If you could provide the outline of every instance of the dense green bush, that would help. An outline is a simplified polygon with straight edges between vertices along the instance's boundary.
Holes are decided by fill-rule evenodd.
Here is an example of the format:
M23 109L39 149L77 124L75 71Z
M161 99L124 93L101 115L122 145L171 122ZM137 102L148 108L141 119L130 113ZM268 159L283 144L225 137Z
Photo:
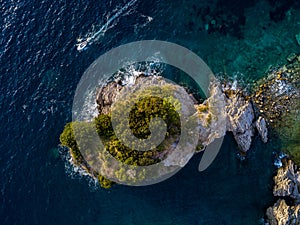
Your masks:
M71 154L76 163L84 165L87 163L83 158L77 144L80 143L80 147L89 155L94 156L97 144L100 139L95 139L95 128L103 143L107 151L118 160L126 164L134 166L145 166L154 164L159 162L164 154L160 154L170 147L174 142L180 133L180 118L173 104L163 98L155 97L143 97L137 102L131 110L129 116L129 125L132 133L139 139L147 139L151 134L149 128L149 124L152 119L158 117L164 120L167 126L167 132L165 140L158 146L147 151L138 151L125 146L115 135L112 127L110 115L101 114L95 118L93 122L74 122L66 124L65 128L60 137L61 144L70 148ZM110 188L113 182L107 179L100 174L97 175L100 185L105 188ZM128 118L122 117L122 110L117 112L121 119L121 123L128 123ZM86 168L93 167L94 160L98 159L94 157L90 157L89 164ZM118 175L126 179L126 175L122 171L118 171ZM170 96L170 101L174 103L174 100ZM76 130L76 138L75 140L74 130ZM95 171L87 171L91 172L95 175ZM126 103L124 101L124 107L126 107ZM140 173L138 176L142 176Z
M60 136L60 140L61 144L70 148L73 159L78 163L80 163L82 160L82 156L78 148L74 133L72 126L72 122L66 124L62 133Z
M62 145L66 146L70 149L70 153L75 163L81 165L86 165L86 162L83 157L79 149L75 138L74 131L74 126L76 126L76 137L78 137L79 138L81 142L80 146L84 148L88 148L90 146L91 142L91 138L89 134L94 128L92 123L84 122L71 122L66 124L62 133L60 136L60 141ZM106 188L110 188L112 186L113 182L101 175L94 171L93 170L93 175L97 175L98 180L101 186L102 187ZM88 168L90 167L85 167ZM90 172L92 171L87 171Z
M158 154L158 150L156 149L145 151L141 151L133 150L125 146L121 141L116 138L115 138L109 142L107 142L106 147L107 151L118 160L126 164L136 166L145 166L154 164L160 161L159 160L159 159L154 156Z
M180 118L173 105L164 99L158 97L150 96L152 97L143 98L135 104L129 115L129 121L130 127L134 135L139 138L143 139L148 138L150 134L149 125L152 118L158 117L162 119L166 122L167 126L167 135L171 135L180 133Z
M113 128L112 129L111 119L109 115L104 114L100 114L99 116L95 118L95 122L96 130L100 137L104 137L108 138L114 135Z
M108 179L101 175L98 175L98 180L101 186L102 187L107 189L111 188L114 183L114 182Z

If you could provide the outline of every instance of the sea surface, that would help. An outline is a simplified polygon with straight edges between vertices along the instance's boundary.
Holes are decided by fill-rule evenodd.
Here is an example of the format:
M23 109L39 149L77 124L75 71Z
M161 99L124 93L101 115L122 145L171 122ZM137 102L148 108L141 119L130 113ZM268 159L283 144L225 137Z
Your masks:
M237 50L244 43L253 41L246 23L242 31L234 29L213 29L209 31L198 15L211 14L202 10L208 3L203 1L156 0L146 1L139 1L125 14L119 17L98 41L81 53L76 50L76 39L89 33L100 28L108 18L118 11L127 2L119 0L76 1L54 0L0 0L0 24L1 28L0 47L0 225L62 225L66 224L111 225L242 225L260 224L266 208L274 202L272 195L272 184L274 152L279 149L273 144L263 144L257 137L245 160L240 160L235 142L229 133L226 137L221 150L213 164L204 172L199 173L197 168L202 154L195 155L185 168L168 180L152 186L139 187L115 186L108 190L102 189L90 178L79 172L68 163L66 150L59 146L59 136L66 122L71 121L72 103L77 84L84 72L93 61L110 49L132 41L154 39L174 42L190 49L202 57L216 74L226 70L229 76L245 81L256 79L264 74L244 69L248 67L235 61L239 55L246 55ZM237 5L232 1L215 1L215 6L235 11L239 8L251 25L257 20L255 13L271 10L270 1L249 1L248 5ZM297 45L292 34L280 32L284 41L268 36L269 40L281 42L282 47L278 49L279 53L259 61L263 68L257 67L261 71L285 58L286 54ZM263 21L267 34L276 35L275 31L281 27L285 29L297 27L292 18L289 27L284 25L288 18L283 18L282 21ZM262 51L253 46L253 51L261 53L270 44L261 39ZM285 10L296 16L294 6L290 6ZM247 58L247 65L255 62ZM226 43L226 49L222 47L221 43Z

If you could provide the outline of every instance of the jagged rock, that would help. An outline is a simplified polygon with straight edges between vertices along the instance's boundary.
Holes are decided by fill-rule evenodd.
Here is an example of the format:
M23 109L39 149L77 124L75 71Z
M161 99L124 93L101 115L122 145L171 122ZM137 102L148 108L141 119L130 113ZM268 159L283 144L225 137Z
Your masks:
M252 124L254 120L254 113L252 104L248 101L247 102L239 96L234 96L236 97L230 98L227 100L228 104L226 107L229 118L228 130L237 133L244 133L251 128Z
M238 144L240 148L243 152L247 152L250 148L253 135L254 137L254 124L253 124L255 116L252 103L248 100L243 97L238 95L234 95L233 97L227 99L227 104L226 108L228 119L227 130L233 132L234 137Z
M292 206L288 206L285 201L286 200L280 199L275 203L273 207L269 207L266 214L267 216L268 225L299 225L300 223L300 205Z
M118 94L122 88L122 86L116 82L111 82L102 88L98 93L96 97L96 101L98 105L98 109L100 113L106 114L110 112L110 108L113 103L115 100Z
M225 87L221 85L220 81L215 80L210 83L210 97L202 104L194 105L198 112L199 120L199 131L200 129L199 141L203 146L207 146L217 138L223 137L226 133L226 131L231 131L241 151L247 152L250 148L255 131L256 128L265 143L267 140L267 131L265 119L261 118L256 122L255 119L255 114L252 102L235 87L230 87L230 85ZM116 82L109 83L98 92L97 99L99 112L106 114L110 112L112 104L120 98L124 98L119 94L122 92L126 93L126 89L130 88L130 91L139 90L142 86L161 85L165 83L165 80L158 76L151 76L147 77L141 76L137 76L134 82L131 86L127 85L123 86ZM176 97L181 102L191 102L191 99L181 99L183 95L175 93ZM186 104L182 104L183 111L189 114L190 108ZM232 93L227 96L226 92ZM183 90L182 86L178 89Z
M291 160L288 160L282 167L278 169L277 174L274 178L275 185L273 191L274 196L287 197L287 196L293 198L297 201L299 201L300 200L299 189L300 174L297 170L297 168Z
M240 134L234 133L234 137L240 149L245 153L250 149L252 142L252 138L254 134L253 128L251 128L247 130L246 129L245 133Z
M259 134L260 134L262 140L265 144L268 140L268 131L265 119L264 118L260 116L257 120L255 124Z
M202 104L196 106L200 120L200 135L199 139L202 143L205 146L210 143L216 138L224 136L227 131L231 131L241 151L246 152L250 149L253 137L255 133L255 129L259 129L258 131L262 136L263 141L267 142L267 133L266 121L262 118L255 122L255 114L252 102L239 90L233 85L228 84L227 86L222 88L219 81L216 80L211 83L210 92L210 97Z
M300 225L300 196L299 192L300 178L300 173L292 160L290 160L283 158L285 159L281 159L283 166L278 169L277 174L274 178L275 184L273 190L273 195L276 196L288 198L293 199L289 204L294 204L292 205L287 205L284 199L279 199L273 206L268 208L266 213L268 225L287 225L285 224L294 225Z
M196 106L197 111L199 119L199 125L200 133L199 140L202 144L202 145L206 146L211 143L217 138L223 137L226 133L227 129L227 115L225 110L226 106L226 97L222 91L220 83L216 80L211 83L210 88L210 97L202 104Z

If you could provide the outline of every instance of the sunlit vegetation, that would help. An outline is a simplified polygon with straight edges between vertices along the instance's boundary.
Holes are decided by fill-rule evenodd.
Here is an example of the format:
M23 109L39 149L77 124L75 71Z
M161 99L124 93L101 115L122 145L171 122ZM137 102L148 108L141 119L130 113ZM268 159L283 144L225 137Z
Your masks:
M113 182L101 175L96 173L95 171L89 170L89 167L87 166L85 161L79 149L75 138L74 131L74 126L78 125L77 126L81 129L76 129L76 132L79 132L79 134L75 133L77 137L77 134L80 140L83 140L87 143L80 143L80 146L86 147L90 145L88 144L89 140L89 133L93 127L91 123L83 122L71 122L66 124L62 133L60 136L60 141L62 145L69 147L70 151L70 153L73 159L75 164L79 165L83 165L83 166L90 171L87 172L93 173L93 176L97 176L98 180L100 184L103 188L109 188L112 186ZM81 137L79 136L82 135Z
M167 133L166 133L164 141L156 147L145 151L138 151L125 146L115 135L111 122L111 115L101 114L96 117L93 122L73 122L66 124L65 128L60 137L61 144L69 147L71 155L75 162L87 169L89 173L93 173L94 176L98 178L100 185L105 188L108 188L112 186L113 182L111 181L92 169L93 165L93 157L86 162L80 151L84 149L85 153L97 154L91 152L96 149L89 149L95 142L94 132L96 129L96 135L98 134L106 150L116 159L125 164L133 166L145 166L157 163L164 159L164 152L176 141L180 134L180 118L178 113L175 109L173 99L169 99L172 103L163 98L155 97L143 97L137 102L131 110L129 116L129 120L130 132L139 139L147 139L151 134L149 128L149 124L152 119L159 117L165 121ZM125 171L120 170L115 173L125 181L126 177ZM121 111L116 114L123 119L123 112ZM124 118L121 123L128 123L128 118ZM142 179L142 175L138 174L136 179ZM76 137L75 139L74 131L76 131ZM80 143L78 146L78 140Z
M207 113L209 109L208 105L200 104L196 106L197 111L200 113Z

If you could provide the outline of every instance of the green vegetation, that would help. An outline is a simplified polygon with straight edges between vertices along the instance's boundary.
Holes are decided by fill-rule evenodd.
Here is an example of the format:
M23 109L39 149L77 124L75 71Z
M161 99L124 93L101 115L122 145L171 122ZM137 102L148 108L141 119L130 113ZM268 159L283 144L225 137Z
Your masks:
M196 147L196 152L198 152L203 151L204 147L202 143L198 143Z
M111 188L114 183L114 182L108 179L101 175L98 175L97 177L99 182L101 186L102 187L107 189Z
M212 115L213 114L209 113L206 120L207 124L207 126L211 125L212 121Z
M99 157L99 153L95 152L95 143L94 131L96 130L107 151L116 159L128 165L135 166L145 166L154 164L164 159L166 155L165 152L179 137L180 133L180 118L174 106L179 107L181 106L173 98L169 97L168 99L156 97L147 97L143 96L134 106L131 110L129 116L129 124L132 133L139 139L147 139L151 134L149 128L149 124L152 119L158 117L164 120L166 124L167 131L165 140L157 147L144 151L138 151L125 146L116 136L113 130L110 115L101 114L96 117L93 122L73 122L66 124L65 128L60 137L61 144L69 147L71 155L75 163L80 165L93 175L98 178L100 185L105 188L110 188L114 183L97 172L93 170L94 161ZM125 181L128 177L125 170L121 168L120 170L115 172L117 177L121 178ZM78 147L79 146L90 156L87 164ZM138 179L143 179L144 174L138 174L131 180ZM117 116L123 119L123 111L119 110ZM124 118L124 120L121 120L121 125L127 123L128 123L128 118ZM76 132L76 138L75 140L74 129ZM126 107L126 103L124 100L124 107ZM94 149L88 149L92 146ZM109 168L106 164L105 166Z
M158 117L162 119L166 122L168 131L167 135L172 135L180 133L180 119L178 114L175 109L170 103L163 99L156 97L150 97L148 98L144 98L139 101L133 108L130 113L129 124L130 122L130 127L134 135L139 138L148 138L150 135L149 124L152 118Z
M154 164L160 161L157 157L155 157L161 149L160 146L156 149L145 151L139 151L133 150L127 147L121 143L118 139L114 137L111 141L107 142L106 147L107 151L118 160L128 165L139 166L145 166Z
M110 136L109 140L106 143L106 148L110 154L120 161L126 164L136 166L145 166L154 164L160 161L159 157L157 157L160 153L167 149L170 144L168 140L170 138L180 134L180 120L179 116L174 107L169 101L158 97L143 97L134 105L129 114L129 122L130 130L136 137L140 139L144 139L148 138L151 134L149 129L149 125L150 121L156 117L158 117L164 120L167 126L166 140L158 146L156 148L150 149L147 151L139 151L131 149L124 145L122 143L114 134ZM118 110L116 117L123 118L122 115L123 112L122 107L126 107L126 101L124 101L124 105ZM117 126L125 126L125 123L128 123L127 118L124 118L124 120L120 120L120 124ZM100 121L96 118L96 127L99 127L103 125L97 124ZM111 125L107 126L110 130Z
M206 113L210 110L209 109L208 105L200 104L196 106L196 108L199 114L200 113Z
M70 151L70 153L73 159L75 164L84 166L88 171L88 172L97 177L102 188L109 188L112 186L113 182L107 179L103 176L90 169L86 164L87 164L82 155L79 149L75 138L74 131L74 126L77 126L75 131L80 133L78 134L80 141L83 140L85 141L79 145L82 147L86 147L89 146L90 136L88 135L91 130L91 128L93 128L91 123L83 122L71 122L66 124L62 133L60 136L60 141L62 145L69 147ZM81 129L77 129L77 127L79 128Z
M110 116L105 114L100 114L99 116L95 118L95 120L96 130L100 137L103 137L108 138L114 135L113 126L112 128L111 120Z
M66 124L62 133L60 136L60 140L61 144L70 148L71 149L71 153L73 158L77 163L81 163L82 159L82 156L78 148L77 143L75 139L74 131L73 130L72 124L71 122Z

